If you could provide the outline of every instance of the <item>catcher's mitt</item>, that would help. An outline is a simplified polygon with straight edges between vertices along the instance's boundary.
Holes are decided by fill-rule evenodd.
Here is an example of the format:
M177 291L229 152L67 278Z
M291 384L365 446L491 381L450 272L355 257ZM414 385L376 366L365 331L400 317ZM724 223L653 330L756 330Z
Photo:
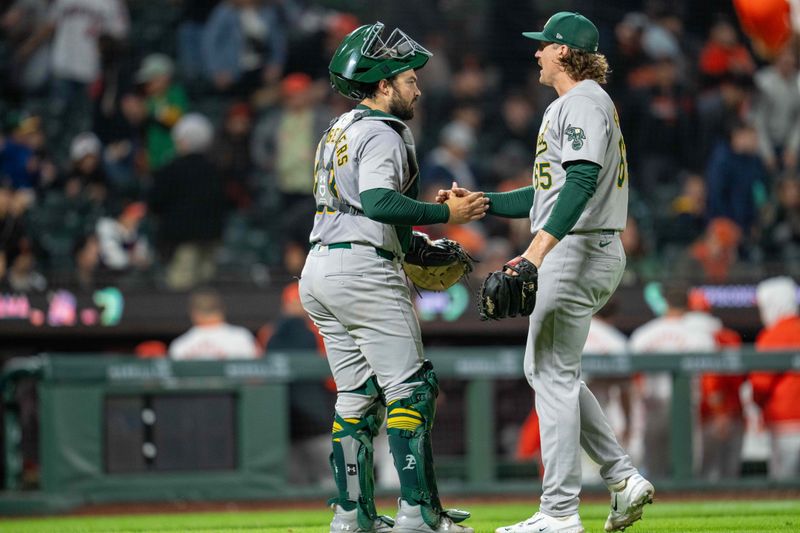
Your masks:
M407 276L418 288L433 291L439 291L446 290L472 271L474 260L456 241L443 238L432 242L426 234L419 232L413 232L411 243L403 261L403 268Z
M481 320L496 319L518 316L527 316L532 313L536 302L536 293L538 286L538 270L536 266L522 257L516 257L504 265L503 269L490 273L484 281L479 294L479 311ZM517 275L506 274L505 269L513 270Z

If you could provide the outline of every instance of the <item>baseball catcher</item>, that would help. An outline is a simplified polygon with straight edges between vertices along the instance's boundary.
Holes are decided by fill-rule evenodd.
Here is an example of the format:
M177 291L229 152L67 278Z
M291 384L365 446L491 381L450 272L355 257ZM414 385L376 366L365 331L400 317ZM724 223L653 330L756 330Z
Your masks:
M503 269L490 273L482 284L479 297L479 312L482 320L492 319L497 320L503 318L530 315L534 310L538 285L538 271L535 265L519 255L504 265Z
M458 242L444 238L432 242L427 234L415 231L412 236L410 246L404 257L403 268L407 276L418 288L431 291L442 291L449 288L473 270L474 259L468 254Z

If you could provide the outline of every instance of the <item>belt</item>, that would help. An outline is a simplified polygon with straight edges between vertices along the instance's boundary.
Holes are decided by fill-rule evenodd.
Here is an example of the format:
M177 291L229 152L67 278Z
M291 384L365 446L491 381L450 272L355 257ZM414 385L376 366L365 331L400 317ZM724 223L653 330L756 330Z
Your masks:
M592 230L578 230L572 231L567 234L572 235L584 235L588 234L609 235L614 235L621 232L621 230L611 229L596 229Z
M312 245L326 246L330 249L352 249L352 243L346 242L333 243L326 245L317 242ZM377 247L373 247L377 254L379 256L390 261L392 261L396 258L395 254L387 250Z

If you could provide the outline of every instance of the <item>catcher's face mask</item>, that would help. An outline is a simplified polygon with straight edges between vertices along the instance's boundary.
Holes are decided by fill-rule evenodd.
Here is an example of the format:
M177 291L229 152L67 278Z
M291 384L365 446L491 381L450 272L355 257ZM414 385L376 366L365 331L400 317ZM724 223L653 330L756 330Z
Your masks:
M335 90L346 97L360 100L367 96L365 91L369 85L411 69L420 69L425 65L432 54L400 29L394 29L386 40L382 38L384 26L380 21L356 29L345 37L336 50L329 66L330 79Z

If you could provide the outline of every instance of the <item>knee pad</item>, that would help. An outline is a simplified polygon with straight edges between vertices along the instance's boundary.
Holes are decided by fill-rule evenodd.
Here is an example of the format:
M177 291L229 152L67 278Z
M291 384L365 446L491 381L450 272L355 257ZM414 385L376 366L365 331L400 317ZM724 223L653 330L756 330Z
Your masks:
M372 400L359 418L351 417L343 418L337 412L334 419L332 431L333 449L330 460L339 494L336 498L329 500L328 504L337 504L346 510L358 509L357 515L359 527L365 530L371 530L377 515L374 497L373 439L382 425L385 409L383 404L380 390L373 376L361 388L348 392L370 396Z
M408 397L391 402L387 407L387 431L390 447L401 484L401 497L412 505L420 505L424 521L434 530L438 526L443 510L439 499L433 465L431 441L431 430L435 416L436 399L439 391L438 380L430 362L426 360L419 371L410 378L407 382L419 382Z

